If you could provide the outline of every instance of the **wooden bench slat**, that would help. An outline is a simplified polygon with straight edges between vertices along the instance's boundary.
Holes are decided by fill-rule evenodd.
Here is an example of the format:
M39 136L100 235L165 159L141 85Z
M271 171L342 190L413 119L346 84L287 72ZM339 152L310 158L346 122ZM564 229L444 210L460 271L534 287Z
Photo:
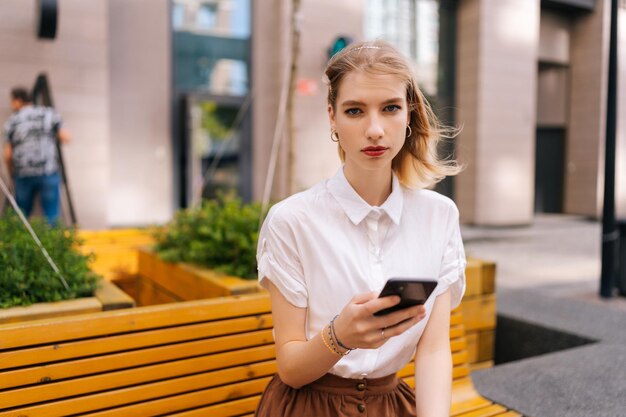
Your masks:
M112 407L126 407L130 404L140 401L149 401L153 400L166 401L163 397L167 397L222 385L236 391L239 384L250 378L259 378L266 377L265 385L276 371L275 361L270 361L194 375L179 378L89 395L22 408L18 411L0 412L0 417L12 417L28 415L30 417L51 417L90 412ZM202 405L211 404L210 397L206 397ZM266 386L259 382L259 394ZM191 407L187 406L178 409L187 409ZM231 392L231 397L237 393Z
M275 355L273 344L249 349L210 355L202 357L182 360L103 374L31 387L17 389L0 393L0 409L28 404L35 399L39 401L47 401L77 395L83 395L104 390L108 390L123 386L127 386L197 373L228 367L274 359Z
M451 340L450 345L451 352L456 352L467 349L467 344L466 339L463 338L459 339Z
M481 260L482 268L481 274L482 282L482 294L491 294L495 293L496 279L496 264L493 262Z
M461 325L465 324L463 322L463 318L462 314L460 314L458 310L453 310L451 314L450 321L451 326Z
M452 372L453 376L453 380L462 379L460 378L468 377L470 373L469 367L466 363L462 363L464 364L453 367L453 371Z
M54 342L59 342L77 339L179 325L195 322L203 322L239 316L270 313L270 301L268 295L264 293L225 297L207 300L189 301L171 305L163 305L144 307L140 309L132 309L103 312L96 315L81 315L58 319L39 320L21 324L7 325L0 325L0 350ZM234 298L240 302L233 302Z
M460 338L464 337L465 333L465 331L462 325L454 325L456 326L451 326L450 332L450 336L451 340L453 339Z
M501 415L507 411L507 409L497 404L492 404L490 406L472 411L466 413L462 413L457 415L459 417L489 417Z
M494 366L494 362L492 361L485 361L487 362L470 363L470 368L471 372L473 372L477 370L480 370L490 368Z
M261 395L252 397L214 406L206 407L170 415L169 417L225 417L238 416L247 413L254 412L260 400Z
M227 386L203 390L194 392L117 408L100 412L90 413L90 417L142 417L156 415L165 415L183 410L188 410L191 408L202 407L214 403L225 403L220 406L227 408L228 406L227 402L232 401L239 397L248 397L262 393L272 377L244 381L234 386Z
M482 272L482 265L480 261L473 259L467 259L467 264L465 269L466 283L466 287L465 296L479 295L483 294L483 288L481 276Z
M454 398L452 399L451 408L451 416L457 416L463 413L473 411L491 406L494 403L480 396L476 391L473 398L461 400L461 401ZM414 377L408 377L403 379L411 388L415 387ZM471 384L471 380L467 377L466 380L461 383L465 384ZM453 384L453 388L456 388L457 382L456 380Z
M496 294L487 294L477 297L465 297L461 305L463 320L466 332L483 329L488 330L494 329L496 324Z
M478 396L467 400L457 402L453 402L451 406L451 416L457 416L461 415L465 413L472 412L478 410L483 409L492 405L492 402L482 397Z
M455 380L452 384L452 394L451 398L453 403L461 403L481 396L476 390L472 382L471 378L467 377Z
M257 331L176 344L100 356L68 362L28 368L5 372L5 377L0 383L0 388L18 387L24 385L37 384L44 380L51 382L93 374L115 371L121 369L148 365L156 363L178 360L195 356L205 356L218 352L222 352L240 349L256 345L266 345L273 342L272 330Z
M276 369L269 296L263 293L196 301L73 317L69 319L37 321L20 325L0 325L0 410L0 417L16 416L47 417L85 414L102 417L145 416L150 415L252 417L264 388ZM453 364L452 414L459 417L498 416L512 417L520 415L479 396L469 377L469 347L475 350L483 345L469 345L466 330L480 331L488 321L477 314L495 307L495 294L484 296L491 284L477 273L466 300L451 313L450 342ZM131 259L123 253L104 249L100 266L122 259ZM410 363L397 374L414 387L414 363ZM53 382L42 384L39 380L52 377ZM479 262L474 269L485 269ZM90 249L98 247L98 243L91 243Z
M514 411L510 410L504 413L499 415L499 417L523 417L522 415Z
M98 338L76 342L68 342L50 345L4 352L0 354L0 369L14 368L32 364L53 362L68 359L77 359L89 356L98 355L177 342L187 341L231 333L240 333L256 330L271 329L273 324L271 313L254 316L177 327L120 335L106 338L106 344L102 339Z
M462 365L466 365L467 361L467 351L458 351L460 352L456 352L452 353L452 362L455 368L456 367Z

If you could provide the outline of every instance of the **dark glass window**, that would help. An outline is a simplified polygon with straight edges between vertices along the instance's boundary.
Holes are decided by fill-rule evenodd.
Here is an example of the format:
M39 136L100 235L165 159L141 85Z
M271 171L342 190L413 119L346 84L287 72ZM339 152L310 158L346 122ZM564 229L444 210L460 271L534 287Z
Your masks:
M250 0L174 0L172 4L173 62L175 100L174 109L176 142L179 150L178 164L180 204L184 206L198 203L201 198L213 198L218 191L234 191L246 200L251 199L251 137L249 104L250 78L250 49L251 9Z
M418 84L438 116L444 124L453 126L456 122L454 117L455 50L457 0L366 0L364 31L366 39L384 39L392 44L413 61ZM447 196L453 197L453 178L449 177L438 183L436 189ZM455 158L454 142L442 141L439 150L441 156Z

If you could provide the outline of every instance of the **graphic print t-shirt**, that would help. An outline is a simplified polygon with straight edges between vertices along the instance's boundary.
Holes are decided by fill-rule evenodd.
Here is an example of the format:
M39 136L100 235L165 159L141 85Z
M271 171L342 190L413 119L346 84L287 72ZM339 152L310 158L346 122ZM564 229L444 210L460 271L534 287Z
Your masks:
M56 136L62 122L58 113L50 107L34 106L29 105L22 108L8 119L4 127L5 135L12 147L13 172L15 176L24 177L30 176L49 175L55 173L58 169L56 145Z

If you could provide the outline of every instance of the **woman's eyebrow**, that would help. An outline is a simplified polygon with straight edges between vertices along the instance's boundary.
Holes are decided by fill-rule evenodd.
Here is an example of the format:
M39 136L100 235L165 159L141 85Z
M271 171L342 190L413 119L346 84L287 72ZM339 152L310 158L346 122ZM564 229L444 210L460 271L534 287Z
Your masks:
M364 103L359 101L353 100L348 100L341 103L341 106L345 107L350 106L362 106L366 104Z
M394 97L396 98L389 99L385 101L382 103L383 105L396 103L400 103L404 101L404 98L400 97Z
M342 108L343 107L352 106L364 106L367 104L366 103L356 100L348 100L341 103ZM403 98L399 97L395 97L395 98L388 99L381 103L383 105L398 103L403 101Z

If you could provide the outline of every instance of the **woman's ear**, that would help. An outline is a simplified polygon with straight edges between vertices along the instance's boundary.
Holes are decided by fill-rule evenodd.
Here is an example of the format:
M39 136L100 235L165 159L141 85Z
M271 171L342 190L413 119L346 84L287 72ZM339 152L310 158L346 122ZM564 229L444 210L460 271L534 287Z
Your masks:
M331 105L329 104L327 109L328 113L331 130L332 131L336 130L335 125L335 116L334 111Z

